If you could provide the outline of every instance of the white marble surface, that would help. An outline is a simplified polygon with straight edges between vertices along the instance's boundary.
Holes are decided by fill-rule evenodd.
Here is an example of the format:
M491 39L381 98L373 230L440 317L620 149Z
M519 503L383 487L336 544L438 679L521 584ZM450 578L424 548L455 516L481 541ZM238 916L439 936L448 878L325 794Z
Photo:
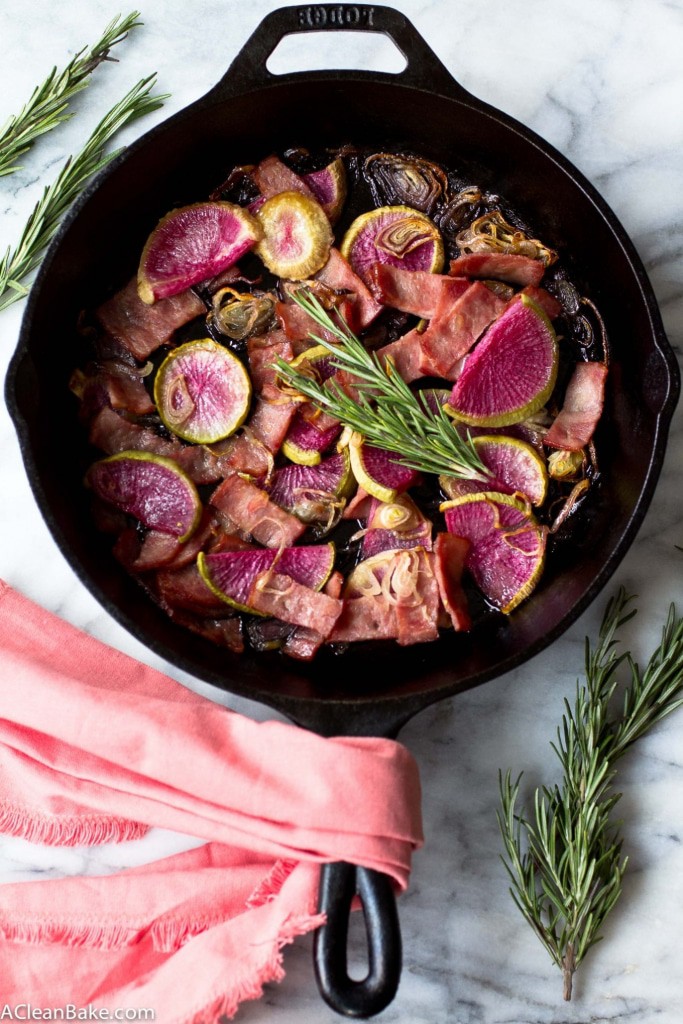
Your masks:
M562 1004L560 977L509 899L496 822L498 767L524 769L529 785L554 778L555 766L548 744L581 665L583 636L595 633L604 602L602 598L549 650L509 676L424 712L402 734L422 766L427 847L416 858L411 889L400 905L405 947L405 969L398 997L379 1019L394 1024L562 1024L628 1020L640 1024L679 1024L683 1016L683 974L680 966L683 908L683 712L665 722L634 751L621 768L621 812L630 867L621 901L577 978L574 1003ZM455 2L448 0L395 0L444 62L471 92L524 121L564 152L599 188L633 238L651 276L671 342L679 347L683 336L683 3L679 0L548 0ZM278 5L270 0L146 0L143 27L119 49L120 64L103 67L76 103L77 118L41 142L18 175L0 180L3 248L14 241L40 190L111 103L141 76L158 69L160 89L173 93L164 110L129 130L124 142L197 97L216 81L264 14ZM260 706L218 695L158 660L110 619L70 571L34 507L9 417L0 410L0 575L33 599L109 643L164 669L201 692L261 718L268 714ZM640 613L630 635L635 652L645 656L654 644L669 601L683 605L683 558L673 546L683 543L682 489L683 441L679 409L658 490L639 536L614 578L639 594ZM14 111L51 66L96 36L119 7L108 0L73 0L69 5L30 0L21 5L0 4L0 121ZM63 852L1 837L0 881L113 870L179 850L192 840L159 832L125 846ZM318 1024L336 1019L316 995L307 940L287 951L287 980L239 1012L244 1024ZM329 37L301 37L284 57L304 69L342 64L341 47ZM368 36L344 54L344 64L385 68L389 48ZM4 368L17 339L21 304L0 315L0 359Z

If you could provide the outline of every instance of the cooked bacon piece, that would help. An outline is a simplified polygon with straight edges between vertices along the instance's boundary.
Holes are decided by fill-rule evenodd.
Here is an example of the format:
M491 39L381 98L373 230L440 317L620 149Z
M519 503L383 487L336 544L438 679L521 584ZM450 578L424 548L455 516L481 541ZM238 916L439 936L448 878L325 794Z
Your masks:
M408 551L397 551L391 562L382 565L381 570L389 579L390 598L382 591L374 595L346 596L343 603L343 611L329 639L331 643L381 639L397 639L401 646L436 639L438 635L439 595L432 563L432 555L419 547Z
M99 410L107 405L116 410L122 410L136 416L145 415L156 410L154 404L137 367L118 360L108 360L107 362L93 365L85 375L78 370L71 376L70 389L81 398L80 416L83 422L88 423Z
M213 643L226 648L234 653L241 654L244 650L242 619L236 614L221 618L214 618L196 615L191 612L167 607L166 612L172 620L209 640Z
M284 401L272 402L267 401L263 398L258 398L254 410L248 422L248 426L254 437L263 444L272 454L276 454L284 442L297 409L297 403Z
M562 311L562 307L558 300L545 289L529 285L522 289L520 294L529 296L546 314L551 321L559 316Z
M376 596L363 596L344 600L342 612L329 638L329 643L346 643L367 640L396 639L398 635L398 627L396 607Z
M316 630L308 627L299 626L288 636L282 649L284 653L298 660L309 661L313 658L325 641L325 637ZM324 588L324 592L328 597L339 599L343 588L344 578L340 572L335 570L328 581Z
M251 177L259 189L263 198L269 198L282 192L295 191L314 199L316 198L313 192L302 178L287 166L275 155L271 155L260 162L251 172Z
M545 436L544 443L552 447L568 450L580 450L590 441L602 413L604 402L604 385L608 370L604 363L594 362L584 362L576 365L566 391L562 410Z
M348 503L343 513L342 518L346 520L354 519L365 520L369 514L372 504L375 499L370 495L360 486L359 486L354 496Z
M377 355L384 365L389 357L393 360L395 368L401 378L408 384L425 375L420 366L422 357L421 334L416 330L412 330L395 341L377 350Z
M328 329L320 325L303 309L292 301L278 301L275 306L275 312L284 333L291 343L296 356L319 344L315 337L318 337L333 344L337 344L339 339ZM358 317L358 307L353 297L342 299L335 303L335 308L350 328L355 331L361 329Z
M336 291L347 291L353 293L357 307L358 330L368 326L382 310L381 304L377 302L366 285L355 273L348 263L337 249L332 247L328 261L322 269L315 275L315 279Z
M249 371L254 390L262 394L265 398L270 400L283 398L276 385L277 372L273 364L278 357L286 361L291 361L294 355L290 341L283 331L276 330L264 335L250 337L247 342L247 350L249 362Z
M232 609L212 592L200 575L196 562L179 569L161 569L156 572L154 587L158 600L164 609L178 609L212 617L219 617L232 614Z
M223 478L229 470L229 463L220 456L213 455L206 446L194 445L183 446L177 439L169 440L161 437L152 430L130 422L107 406L101 409L90 425L89 439L91 444L108 454L113 454L128 450L141 450L173 459L191 478L195 483L202 484L213 483Z
M420 367L423 375L432 375L454 381L459 374L459 361L466 355L489 324L505 309L506 303L483 284L478 282L470 285L464 293L453 302L445 291L425 332L420 336L421 352Z
M439 592L433 566L433 556L422 548L418 548L410 552L404 552L417 561L417 566L412 567L416 574L415 591L404 596L399 592L397 606L398 643L405 646L438 639L438 621L440 606ZM395 584L394 590L398 584L395 573L393 579Z
M251 535L260 543L267 547L290 547L305 531L306 525L282 509L271 501L265 492L253 484L235 475L226 478L211 495L210 504L221 511L226 513L239 529Z
M137 293L137 282L134 277L124 288L96 309L96 316L103 329L125 347L139 360L144 360L160 346L169 342L177 329L207 311L204 303L193 291L187 290L172 297L159 300L153 305L144 304Z
M466 279L430 273L426 271L411 271L388 264L376 263L369 270L370 289L376 299L384 305L412 314L429 319L434 315L445 291L454 302L468 287L470 282Z
M519 285L539 285L545 271L545 266L541 261L517 254L491 253L470 253L450 261L450 275L480 278L491 278Z
M242 473L259 480L266 477L272 470L272 454L263 441L258 439L250 430L228 440L228 443L220 446L221 453L220 460L221 466L227 467L224 476L232 472Z
M130 573L140 573L162 568L177 569L194 562L198 553L211 539L218 527L210 515L205 510L201 523L186 543L179 543L177 537L155 530L149 530L142 540L136 528L130 528L122 532L114 546L113 553Z
M326 639L330 634L342 610L342 601L297 583L289 577L281 574L267 572L257 577L250 591L247 601L248 606L263 614L274 616L282 621L313 630Z
M461 583L465 561L470 545L468 541L451 533L438 533L434 546L434 570L442 603L456 632L471 629L471 620L466 596Z

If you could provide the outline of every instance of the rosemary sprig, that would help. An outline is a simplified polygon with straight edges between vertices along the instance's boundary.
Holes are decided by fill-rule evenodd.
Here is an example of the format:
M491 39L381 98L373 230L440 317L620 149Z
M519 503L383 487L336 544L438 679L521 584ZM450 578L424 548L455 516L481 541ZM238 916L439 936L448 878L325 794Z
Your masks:
M298 290L291 297L317 324L328 331L338 340L338 344L327 341L311 332L311 338L328 349L333 356L333 366L352 374L359 397L355 401L334 382L324 386L280 359L275 363L281 379L316 405L362 435L369 442L399 455L398 463L420 471L482 481L488 480L488 474L470 437L462 438L440 405L435 411L419 400L388 361L385 368L375 353L368 352L361 341L350 329L340 313L336 322L312 293Z
M54 182L46 188L31 214L15 249L8 249L0 262L0 312L26 294L28 289L21 283L40 262L42 253L56 232L61 218L74 199L79 195L88 179L113 159L121 151L106 153L104 147L119 130L141 117L159 108L168 95L150 95L156 79L154 74L137 83L101 120L80 152L74 157L69 157Z
M643 672L628 653L616 654L616 631L636 613L628 608L632 599L621 589L607 605L595 651L586 639L585 682L578 682L573 709L567 701L554 748L563 768L562 785L535 790L533 813L529 818L517 811L520 777L513 783L510 771L500 777L501 809L498 817L506 852L504 862L512 882L511 896L564 976L564 999L571 999L573 975L588 951L601 937L600 932L606 917L619 898L627 859L621 854L622 840L611 814L621 795L613 789L617 761L650 727L683 704L683 621L671 606L660 643ZM629 681L622 687L616 674L622 665L628 669ZM615 714L612 709L622 690L621 710Z
M134 11L124 18L119 15L106 27L99 41L92 48L82 48L62 71L54 67L44 82L36 88L22 110L8 121L0 131L0 176L11 174L20 167L14 162L29 150L38 137L48 132L73 115L67 109L70 100L88 84L89 76L102 62L115 59L108 56L112 47L123 41L131 30L142 23L138 19L141 13Z

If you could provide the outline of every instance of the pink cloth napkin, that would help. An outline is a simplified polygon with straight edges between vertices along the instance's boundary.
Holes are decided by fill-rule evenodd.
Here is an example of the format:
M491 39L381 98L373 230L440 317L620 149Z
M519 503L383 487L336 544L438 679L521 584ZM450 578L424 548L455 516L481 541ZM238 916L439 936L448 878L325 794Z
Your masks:
M283 978L281 948L322 923L316 909L319 864L342 859L389 873L399 890L407 886L412 851L422 843L419 779L416 764L404 746L386 739L322 738L294 726L254 722L196 695L167 677L106 646L33 604L0 581L0 831L59 846L135 839L156 825L208 840L197 849L106 877L80 877L0 885L0 1003L153 1010L158 1024L215 1024L222 1015L233 1016L241 1000L259 998L263 983Z

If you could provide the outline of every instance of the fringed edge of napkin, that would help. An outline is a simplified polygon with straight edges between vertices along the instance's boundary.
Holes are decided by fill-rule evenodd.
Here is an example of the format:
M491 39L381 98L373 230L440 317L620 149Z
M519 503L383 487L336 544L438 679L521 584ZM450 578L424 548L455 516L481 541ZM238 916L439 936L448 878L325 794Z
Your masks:
M284 919L278 934L272 941L264 944L264 956L254 975L253 970L248 978L243 979L235 985L230 993L221 993L181 1024L217 1024L224 1017L233 1018L244 1001L261 999L264 985L271 982L281 982L285 976L282 951L285 946L290 944L298 937L308 933L324 924L326 919L325 914L308 914Z
M16 836L42 845L77 846L83 845L90 846L139 839L149 831L149 826L123 818L94 814L64 815L49 815L5 802L0 802L0 833Z
M32 917L25 915L17 919L0 910L0 935L4 940L25 944L46 944L85 947L107 951L135 945L148 937L156 951L169 953L177 950L198 935L224 922L227 918L226 913L216 913L188 919L172 913L158 918L151 923L111 921L95 917L72 920L57 919L44 916ZM282 887L297 865L296 861L283 859L276 862L246 901L245 908L253 909L273 901L277 898ZM304 932L317 925L311 924ZM285 938L285 942L293 941Z

